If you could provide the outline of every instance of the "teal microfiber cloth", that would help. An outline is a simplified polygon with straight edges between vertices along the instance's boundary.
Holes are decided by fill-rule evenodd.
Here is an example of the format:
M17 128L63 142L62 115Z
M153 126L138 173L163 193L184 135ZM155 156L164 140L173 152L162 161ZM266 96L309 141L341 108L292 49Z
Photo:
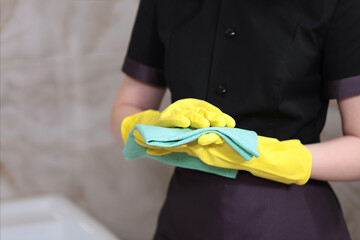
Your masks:
M147 145L159 147L173 147L181 145L197 140L201 135L212 132L217 134L224 140L237 152L247 161L251 160L253 156L258 157L261 155L258 151L258 137L256 132L238 128L216 127L203 128L194 130L190 128L165 128L156 126L137 124L139 125L135 125L134 129L138 130Z
M230 178L235 179L238 172L238 170L232 169L222 168L208 165L203 162L198 158L191 156L186 153L181 153L173 152L169 154L158 156L150 155L146 153L147 148L140 145L136 143L135 138L133 134L135 127L129 134L128 138L124 147L123 152L127 160L132 160L143 157L147 157L164 163L166 164L184 168L197 170L214 174Z

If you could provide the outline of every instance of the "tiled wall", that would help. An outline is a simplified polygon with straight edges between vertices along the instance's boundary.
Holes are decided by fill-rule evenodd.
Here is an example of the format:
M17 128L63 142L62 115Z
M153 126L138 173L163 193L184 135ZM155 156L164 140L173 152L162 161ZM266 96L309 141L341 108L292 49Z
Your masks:
M130 162L125 161L121 155L122 146L115 142L109 133L109 118L112 104L116 93L122 79L120 68L125 54L138 4L138 0L1 0L1 157L0 161L1 179L1 199L56 192L64 194L91 214L123 239L135 240L150 239L155 227L157 215L164 198L172 168L147 159L138 160ZM360 239L360 218L359 183L336 183L334 186L342 203L345 214L354 239ZM340 122L336 106L331 106L330 117L324 137L333 137L341 134L339 126ZM163 102L162 108L170 102L168 94Z

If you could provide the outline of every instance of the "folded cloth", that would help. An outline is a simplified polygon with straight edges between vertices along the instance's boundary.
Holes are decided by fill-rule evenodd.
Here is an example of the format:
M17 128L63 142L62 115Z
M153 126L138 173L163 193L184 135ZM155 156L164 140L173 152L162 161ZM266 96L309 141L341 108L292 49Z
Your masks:
M235 179L238 172L238 170L218 167L208 165L203 162L197 157L191 156L186 153L180 152L175 152L165 155L158 156L150 155L146 152L147 148L139 145L135 142L135 138L133 134L135 129L133 129L128 136L125 146L123 150L123 154L127 160L132 160L137 159L142 157L146 157L162 162L166 164L180 167L184 168L197 170L214 174L221 176L230 178Z
M217 134L225 141L239 154L246 160L249 161L254 157L258 157L261 155L258 151L258 137L256 132L237 128L215 127L203 128L194 130L189 128L166 128L148 125L137 124L134 128L136 132L136 130L140 133L145 143L150 146L168 148L183 145L194 141L204 134L213 133Z

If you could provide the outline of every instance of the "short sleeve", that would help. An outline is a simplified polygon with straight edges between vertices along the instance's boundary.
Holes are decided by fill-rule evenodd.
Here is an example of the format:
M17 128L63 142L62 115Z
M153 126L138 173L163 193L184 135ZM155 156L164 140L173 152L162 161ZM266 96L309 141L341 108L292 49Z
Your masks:
M323 56L323 74L325 82L325 93L328 98L344 98L360 94L360 0L340 0L331 21L325 41Z
M140 2L131 35L130 42L128 46L127 53L123 63L122 70L123 72L139 81L159 86L165 86L163 66L164 64L164 47L158 35L156 9L156 0L140 0Z

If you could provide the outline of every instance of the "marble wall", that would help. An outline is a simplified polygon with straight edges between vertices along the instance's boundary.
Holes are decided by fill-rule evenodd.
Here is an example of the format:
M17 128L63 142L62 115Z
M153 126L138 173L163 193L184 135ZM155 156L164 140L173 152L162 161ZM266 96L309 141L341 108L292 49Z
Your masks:
M1 156L0 160L1 182L1 199L13 198L55 192L65 195L100 221L122 239L137 240L150 239L155 227L157 215L164 198L172 168L147 159L128 162L124 160L121 154L122 146L114 141L109 132L109 117L113 101L122 79L122 74L120 69L129 39L139 0L1 0ZM346 218L354 239L360 239L360 220L359 183L332 183L341 201ZM339 114L334 103L330 109L329 120L323 138L335 137L341 134ZM168 93L162 104L162 109L170 102Z

